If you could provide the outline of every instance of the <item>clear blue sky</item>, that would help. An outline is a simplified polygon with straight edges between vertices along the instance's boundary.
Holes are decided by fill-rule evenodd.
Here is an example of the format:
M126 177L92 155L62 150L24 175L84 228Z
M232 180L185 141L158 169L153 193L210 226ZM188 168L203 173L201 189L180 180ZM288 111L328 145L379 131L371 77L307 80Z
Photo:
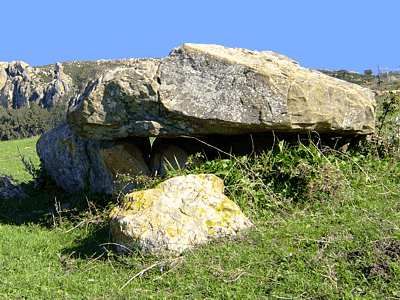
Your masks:
M0 5L0 23L2 28L0 38L0 61L22 60L33 66L67 61L150 57L166 57L172 49L185 43L202 43L244 48L261 51L268 50L285 55L299 62L301 66L316 69L326 68L331 70L344 69L363 73L364 69L372 69L376 75L378 65L400 69L400 0L373 1L369 0L302 0L243 0L237 1L213 0L189 1L160 0L136 1L115 0L101 1L84 0L44 1L20 0L18 1L2 1Z

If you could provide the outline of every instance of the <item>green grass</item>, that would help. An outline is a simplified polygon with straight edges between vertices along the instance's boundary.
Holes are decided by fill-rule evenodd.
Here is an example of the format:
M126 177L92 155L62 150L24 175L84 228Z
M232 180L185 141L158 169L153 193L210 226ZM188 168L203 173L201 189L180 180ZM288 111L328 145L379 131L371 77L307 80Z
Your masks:
M127 255L114 254L107 219L107 215L112 206L105 195L71 195L49 186L41 187L43 194L37 193L31 185L23 185L32 197L28 200L14 201L3 200L0 204L0 294L4 299L45 299L51 297L59 299L238 299L292 299L398 299L400 295L400 232L400 204L398 200L400 171L398 157L380 157L368 151L344 154L327 149L323 151L314 145L296 144L292 145L281 142L274 149L254 159L243 158L211 161L197 168L183 170L179 173L215 173L224 178L229 196L237 201L256 224L256 228L233 239L225 238L184 253L179 259L159 256L144 257L138 252ZM54 201L71 205L60 212L54 210ZM140 274L127 285L121 289L135 274Z
M256 226L234 238L220 239L187 251L180 257L144 256L138 251L123 255L116 254L109 231L108 214L116 201L103 194L87 195L83 192L72 195L58 188L46 174L39 171L44 180L36 188L32 182L21 185L31 198L0 200L0 299L279 299L400 299L400 156L395 144L376 138L359 146L350 147L346 153L324 147L314 139L290 142L276 141L275 147L254 157L241 157L208 161L199 167L191 166L178 171L171 171L168 176L192 173L213 173L225 180L227 195L239 204ZM19 145L31 145L35 141L0 142L1 150L15 147L14 143L27 143ZM5 151L0 154L1 162L10 154ZM55 204L63 209L56 211ZM13 173L7 167L5 173ZM385 134L391 134L385 127Z
M38 166L40 162L39 158L36 152L36 143L39 137L35 137L37 138L19 140L5 141L0 142L0 174L5 174L9 175L12 174L13 178L22 182L28 182L32 180L32 176L27 172L19 154L18 149L23 156L28 160L32 160L35 166Z

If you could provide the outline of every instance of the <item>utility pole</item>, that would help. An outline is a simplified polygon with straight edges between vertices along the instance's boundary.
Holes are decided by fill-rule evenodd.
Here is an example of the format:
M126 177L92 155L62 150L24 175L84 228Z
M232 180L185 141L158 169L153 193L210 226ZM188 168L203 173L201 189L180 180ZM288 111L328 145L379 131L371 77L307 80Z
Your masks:
M381 69L379 64L378 67L378 85L382 84L381 83L381 78L380 80L381 76L380 78L381 73Z
M384 69L386 70L386 75L387 83L389 83L389 70L392 70L390 71L391 73L393 69L394 72L399 71L400 71L400 69L387 68L387 66L384 67L386 68L381 68L379 64L378 66L378 85L380 85L382 81L381 78L381 70Z

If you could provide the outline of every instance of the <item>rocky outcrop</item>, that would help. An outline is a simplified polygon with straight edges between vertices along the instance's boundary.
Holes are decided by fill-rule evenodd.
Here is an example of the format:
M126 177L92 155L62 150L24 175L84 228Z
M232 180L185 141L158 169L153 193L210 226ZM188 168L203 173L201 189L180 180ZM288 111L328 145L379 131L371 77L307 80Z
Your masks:
M43 167L63 189L75 192L90 186L91 192L104 191L108 193L125 188L115 180L118 174L143 175L165 175L168 168L183 168L191 155L198 152L211 159L220 155L246 155L273 144L272 132L291 133L308 133L312 131L337 135L367 135L373 133L375 125L375 95L369 90L325 75L320 72L300 67L298 63L284 56L267 51L261 52L210 45L186 44L175 49L165 59L138 59L115 61L79 62L58 64L41 77L49 81L45 85L38 79L37 87L32 84L44 69L36 70L20 62L12 63L0 69L1 103L15 108L37 100L45 106L72 93L66 124L50 130L39 139L37 149ZM252 225L237 205L224 195L223 181L214 175L189 175L176 177L165 181L153 189L128 193L121 204L110 212L110 227L119 251L139 247L142 251L155 254L164 253L179 255L186 249L219 237L234 235ZM157 137L150 150L149 137ZM195 165L203 162L192 158ZM31 97L36 90L36 98Z
M93 127L84 134L79 135L88 138L102 140L111 140L130 136L146 136L142 134L128 134L127 130L134 132L133 126L139 130L143 127L151 131L151 118L159 113L158 94L158 84L155 78L161 60L151 59L136 60L134 65L128 68L119 68L106 72L104 76L100 76L96 81L89 85L84 94L70 102L70 110L74 111L70 116L70 127L76 134L74 123L80 123L84 117L86 119L85 123L90 123L89 127ZM135 124L133 123L126 128L120 125L134 120ZM158 134L154 131L154 136Z
M61 187L71 192L76 192L85 188L90 188L92 192L99 192L103 190L107 193L112 193L113 190L118 190L123 187L116 185L116 176L119 174L126 174L135 175L142 174L150 176L150 172L144 160L143 153L149 155L150 149L150 144L148 139L138 138L129 138L116 141L109 141L87 140L71 132L66 124L64 124L53 129L41 136L37 143L37 151L41 161L41 165L56 182Z
M53 129L42 135L37 144L37 150L42 166L52 177L59 186L70 192L76 192L90 186L92 192L100 192L103 188L106 193L111 193L115 190L129 191L137 186L129 185L124 189L121 183L121 175L127 175L132 176L142 174L148 176L166 175L167 171L172 168L177 170L186 168L188 163L198 166L206 160L211 160L217 158L228 158L232 155L241 156L251 154L265 149L274 143L274 136L268 133L262 134L227 136L213 135L202 137L201 140L196 138L157 138L151 148L149 138L140 138L130 137L109 141L89 140L81 137L72 132L66 123ZM202 158L194 157L198 153L202 154Z
M9 108L17 109L34 102L44 108L54 107L60 101L66 104L73 98L84 93L85 88L107 71L122 67L130 67L136 64L137 59L122 59L120 60L78 61L76 62L65 62L42 66L32 67L21 61L14 61L10 63L4 62L0 62L0 105Z
M305 133L311 131L341 135L369 134L373 133L375 124L375 95L369 90L323 74L317 71L300 67L298 63L282 55L268 51L260 52L243 49L233 49L215 45L186 44L174 49L166 59L156 60L145 59L136 65L107 72L87 88L85 92L72 102L67 118L71 130L84 137L102 140L110 140L128 136L156 137L201 136L212 134L232 135L261 132L284 132Z
M121 205L114 208L110 214L110 223L111 231L116 243L123 246L118 246L118 251L124 251L125 247L131 249L138 247L144 252L155 254L163 253L179 255L186 249L198 244L202 244L219 237L236 235L241 230L252 227L252 223L246 218L238 206L223 194L224 190L223 181L214 175L209 174L205 175L192 175L176 177L165 181L154 189L136 192L126 195Z
M1 62L0 63L0 92L3 89L7 81L8 76L6 70L5 70L8 65L7 63Z
M9 63L0 63L0 104L5 107L17 109L34 102L43 107L53 107L58 101L65 101L74 91L72 78L65 74L60 64L56 64L54 72L45 72L39 68L33 68L21 61L16 61Z
M177 137L182 135L201 136L212 134L238 134L273 131L308 132L333 132L339 135L373 133L375 112L374 95L367 89L324 75L320 72L300 67L298 63L284 56L268 51L260 52L243 49L233 49L215 45L186 44L173 50L165 59L135 59L70 62L34 67L20 61L8 63L0 62L0 105L11 108L19 108L34 101L42 107L53 107L58 101L70 102L68 121L72 130L79 135L92 139L107 140L130 136L142 136Z

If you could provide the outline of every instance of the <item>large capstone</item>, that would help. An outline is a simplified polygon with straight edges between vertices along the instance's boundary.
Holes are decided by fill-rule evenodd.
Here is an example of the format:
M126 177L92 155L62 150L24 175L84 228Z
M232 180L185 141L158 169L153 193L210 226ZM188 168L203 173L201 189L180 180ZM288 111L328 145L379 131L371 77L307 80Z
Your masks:
M67 117L71 130L84 137L101 140L111 140L127 136L156 137L201 136L212 134L233 135L273 131L280 132L306 133L312 131L320 133L332 133L338 135L365 135L374 133L376 104L373 92L368 89L323 74L317 71L300 67L298 63L282 55L268 51L260 52L243 49L234 49L215 45L186 44L176 48L165 58L160 60L148 59L138 60L128 67L110 70L86 88L85 92L74 100Z

